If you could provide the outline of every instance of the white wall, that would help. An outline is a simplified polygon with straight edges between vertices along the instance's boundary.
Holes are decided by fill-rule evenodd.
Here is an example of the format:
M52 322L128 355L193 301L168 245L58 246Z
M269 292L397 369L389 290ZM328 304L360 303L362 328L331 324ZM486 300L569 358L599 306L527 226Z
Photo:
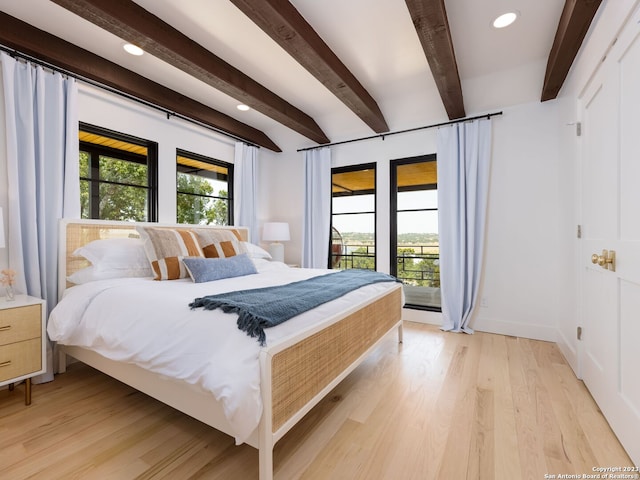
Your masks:
M258 197L258 223L260 230L260 239L262 235L262 225L267 221L289 223L291 240L285 243L285 262L292 264L301 264L302 252L302 223L304 194L303 190L304 180L304 173L301 153L292 152L274 153L262 148L259 154L259 181L260 191Z
M559 308L565 308L566 296L558 279L566 267L565 256L560 239L559 218L563 211L571 206L571 198L558 188L559 174L558 136L568 127L559 124L557 101L531 104L505 109L502 117L495 117L493 125L493 153L491 171L484 272L480 292L486 306L477 310L472 326L478 330L554 341Z
M480 296L485 297L488 307L478 309L472 323L473 327L479 330L555 341L559 315L566 315L574 306L573 292L566 293L563 281L570 266L566 256L572 252L562 236L574 231L572 226L561 231L561 220L571 215L572 193L562 188L560 177L559 137L571 133L571 127L563 124L559 114L559 102L553 102L533 103L505 109L502 116L493 117L493 153L490 186L485 268ZM421 131L332 147L332 165L338 166L377 162L377 263L380 270L389 271L389 160L433 153L436 149L436 129ZM262 217L290 222L293 239L286 246L286 260L291 263L300 262L303 191L302 153L288 152L267 159L262 165L261 184L270 197L264 200ZM431 322L440 320L437 315L415 311L406 311L405 319Z

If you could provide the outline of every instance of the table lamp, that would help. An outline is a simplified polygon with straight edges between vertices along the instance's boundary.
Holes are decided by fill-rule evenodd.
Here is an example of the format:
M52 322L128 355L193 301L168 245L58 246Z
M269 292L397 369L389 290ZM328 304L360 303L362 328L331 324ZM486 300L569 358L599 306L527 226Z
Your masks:
M263 234L262 238L264 241L271 242L269 248L269 252L275 262L276 261L284 262L284 246L281 242L290 240L289 223L281 222L271 222L269 223L265 223L263 229Z

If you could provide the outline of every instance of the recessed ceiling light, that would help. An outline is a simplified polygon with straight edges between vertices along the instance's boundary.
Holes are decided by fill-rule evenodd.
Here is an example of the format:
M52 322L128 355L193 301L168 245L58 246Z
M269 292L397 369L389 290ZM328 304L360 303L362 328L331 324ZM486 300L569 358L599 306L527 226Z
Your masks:
M243 104L239 104L238 106L237 104L237 109L241 111L246 111L250 110L250 107L247 105Z
M518 12L509 12L503 14L499 16L494 20L492 24L494 28L503 28L508 26L512 24L518 17Z
M144 51L139 47L135 45L128 43L123 45L123 49L128 53L132 55L139 56L143 55Z

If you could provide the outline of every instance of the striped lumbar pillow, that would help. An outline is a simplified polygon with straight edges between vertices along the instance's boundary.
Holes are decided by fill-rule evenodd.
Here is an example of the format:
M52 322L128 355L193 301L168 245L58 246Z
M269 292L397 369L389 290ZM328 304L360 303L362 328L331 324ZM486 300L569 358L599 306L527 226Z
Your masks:
M145 250L152 267L156 280L171 280L189 277L188 271L181 260L185 257L204 257L203 253L195 234L187 229L181 229L146 227L139 226L137 230L144 242Z
M225 258L248 252L238 231L234 229L196 229L190 230L196 234L204 255L207 258Z

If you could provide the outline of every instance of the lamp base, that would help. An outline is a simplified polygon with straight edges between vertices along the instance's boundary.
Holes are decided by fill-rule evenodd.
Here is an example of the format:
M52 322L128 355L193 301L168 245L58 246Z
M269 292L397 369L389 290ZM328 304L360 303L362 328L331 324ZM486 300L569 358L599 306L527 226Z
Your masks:
M272 257L272 261L275 261L284 262L284 243L274 242L269 245L269 252Z

